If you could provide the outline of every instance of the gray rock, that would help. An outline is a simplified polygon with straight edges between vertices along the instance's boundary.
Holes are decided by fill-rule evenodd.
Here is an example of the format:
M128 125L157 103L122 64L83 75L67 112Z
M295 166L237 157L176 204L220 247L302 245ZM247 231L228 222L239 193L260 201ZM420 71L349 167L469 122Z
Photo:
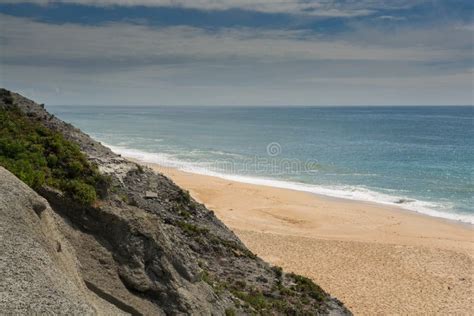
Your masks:
M2 167L0 167L0 304L1 314L61 314L90 315L100 313L121 313L116 307L103 301L88 290L80 276L77 259L74 250L58 229L58 224L61 220L52 210L47 201ZM59 243L61 251L56 251Z
M148 191L146 191L145 194L144 198L145 197L147 199L151 199L158 198L158 194L154 192Z

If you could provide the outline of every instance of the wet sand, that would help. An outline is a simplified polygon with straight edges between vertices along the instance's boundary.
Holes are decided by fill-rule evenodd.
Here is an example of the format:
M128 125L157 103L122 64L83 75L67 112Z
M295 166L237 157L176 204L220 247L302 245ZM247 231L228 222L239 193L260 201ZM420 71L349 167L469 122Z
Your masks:
M348 200L328 198L298 191L241 183L214 177L188 173L154 164L145 164L169 177L176 183L189 191L194 198L213 210L220 219L237 234L252 251L271 263L282 267L286 270L308 276L330 293L340 299L357 315L394 314L444 315L449 314L474 315L473 284L474 231L472 226L435 218L400 209L374 204Z

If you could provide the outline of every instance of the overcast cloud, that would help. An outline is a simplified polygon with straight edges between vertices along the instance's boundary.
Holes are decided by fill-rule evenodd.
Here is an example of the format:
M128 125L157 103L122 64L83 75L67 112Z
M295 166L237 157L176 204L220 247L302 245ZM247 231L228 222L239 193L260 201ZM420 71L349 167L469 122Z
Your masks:
M60 3L65 4L76 4L96 6L144 6L167 7L190 8L202 10L220 10L239 9L251 11L256 11L272 13L286 13L308 15L331 17L350 17L367 15L382 9L402 9L411 7L423 2L419 0L381 0L377 1L369 0L352 1L330 0L289 0L285 1L265 0L161 0L58 0L29 0L25 1L11 0L0 0L0 3L14 3L23 2L44 5L48 5Z
M431 13L423 15L413 13L414 7L424 1L292 1L286 2L264 1L176 1L74 0L75 7L46 1L28 1L42 4L27 4L36 14L25 14L9 1L0 0L0 45L0 85L20 91L42 102L60 104L146 104L263 105L440 104L473 104L473 75L472 70L473 32L471 19L455 10L441 21ZM49 9L63 10L66 16L79 5L92 15L105 9L93 7L119 5L125 13L137 4L172 8L188 13L191 18L167 21L167 25L156 25L144 11L143 20L109 19L92 23L57 20L47 14ZM189 22L195 12L185 11L191 8L218 14L215 10L240 9L287 14L295 23L286 27L227 25L196 26Z

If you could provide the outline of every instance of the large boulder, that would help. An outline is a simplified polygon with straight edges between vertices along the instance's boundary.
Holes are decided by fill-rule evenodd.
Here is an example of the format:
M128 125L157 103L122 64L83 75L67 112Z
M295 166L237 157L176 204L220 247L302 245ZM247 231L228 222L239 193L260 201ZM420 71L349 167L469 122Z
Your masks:
M75 251L61 233L59 227L62 223L62 219L53 212L48 202L34 191L4 168L0 166L0 311L7 314L78 314L82 315L120 313L119 309L99 298L87 288L80 275Z

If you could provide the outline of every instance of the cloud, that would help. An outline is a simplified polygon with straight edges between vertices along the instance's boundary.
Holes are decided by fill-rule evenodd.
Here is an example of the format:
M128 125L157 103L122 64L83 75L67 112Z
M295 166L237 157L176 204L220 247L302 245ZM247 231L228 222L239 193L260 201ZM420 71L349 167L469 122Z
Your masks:
M413 61L430 62L465 59L470 57L470 50L453 49L445 46L437 47L433 45L427 50L428 45L419 46L421 34L417 37L401 32L394 35L390 40L399 43L399 47L392 45L383 45L384 34L362 30L358 33L335 40L322 39L312 31L269 30L246 28L223 28L211 31L199 28L183 26L175 26L158 28L120 23L112 23L100 26L91 26L67 24L57 25L42 23L20 18L15 18L3 15L0 24L2 28L0 39L4 44L2 51L2 63L70 67L88 69L145 66L160 64L194 63L216 61L233 63L250 61L269 62L331 60ZM428 38L441 35L428 30L424 36ZM351 42L350 37L357 38L362 44ZM376 44L370 44L371 37ZM455 33L450 33L451 38L455 37Z
M394 21L402 21L406 20L406 17L397 16L383 15L382 16L378 16L377 19L381 20Z
M42 5L57 4L77 4L93 6L144 6L167 7L173 7L204 10L224 10L237 9L269 13L275 13L296 14L313 16L332 17L353 17L370 15L378 10L387 9L404 9L413 6L423 1L417 0L408 1L404 0L388 0L374 1L370 0L356 1L326 0L289 0L285 1L265 0L221 0L217 1L213 0L58 0L0 0L0 3L30 3Z
M59 68L7 66L1 71L8 74L8 79L0 77L0 84L20 92L45 104L80 105L85 104L102 105L287 105L427 105L472 104L472 73L408 75L402 72L390 77L383 77L381 72L389 67L378 70L376 65L371 65L369 73L364 72L363 66L353 77L339 76L328 77L307 65L308 70L295 73L294 65L281 66L277 65L262 71L258 64L249 64L238 67L231 65L213 65L186 67L182 65L171 67L155 66L115 73L78 73Z
M470 23L472 24L461 24L456 26L455 28L461 30L466 30L472 32L474 32L474 23Z
M472 103L472 44L470 27L457 24L415 29L402 27L388 32L361 24L353 23L353 31L330 37L308 30L276 30L256 28L227 28L207 29L185 26L154 27L127 23L111 23L99 25L51 24L0 14L0 85L20 91L43 102L86 104L339 104L415 104Z

